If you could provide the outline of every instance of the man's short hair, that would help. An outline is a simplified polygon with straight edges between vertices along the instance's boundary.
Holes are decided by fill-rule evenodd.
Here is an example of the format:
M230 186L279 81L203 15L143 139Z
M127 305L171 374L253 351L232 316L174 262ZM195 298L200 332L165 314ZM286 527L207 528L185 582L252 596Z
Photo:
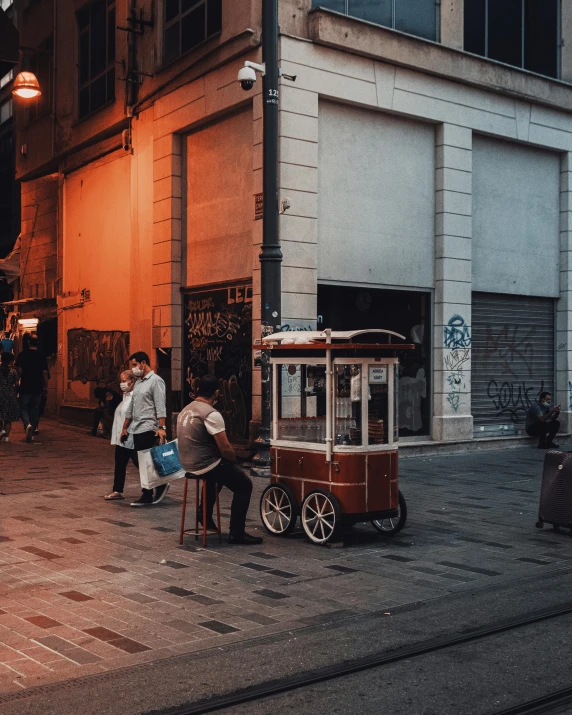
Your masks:
M212 375L207 375L199 379L197 392L197 396L204 397L202 398L210 399L215 393L219 388L219 379Z
M38 347L39 341L37 337L30 337L29 340L29 346L32 347Z
M120 379L124 377L125 375L129 380L133 381L137 381L135 375L130 371L132 370L125 370L120 373L119 377Z
M147 353L140 351L133 353L129 358L129 360L134 360L139 363L145 361L147 365L150 365L150 359Z
M540 401L544 400L546 396L551 396L552 393L545 391L544 391L540 393L539 397L539 401Z

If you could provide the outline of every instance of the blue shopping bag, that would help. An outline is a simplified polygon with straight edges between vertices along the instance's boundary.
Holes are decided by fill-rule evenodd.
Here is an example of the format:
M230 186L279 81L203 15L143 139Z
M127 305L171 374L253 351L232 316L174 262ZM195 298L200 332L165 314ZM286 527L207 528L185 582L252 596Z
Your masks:
M156 470L160 477L165 477L183 469L181 465L179 457L177 440L152 448L150 451L151 457Z

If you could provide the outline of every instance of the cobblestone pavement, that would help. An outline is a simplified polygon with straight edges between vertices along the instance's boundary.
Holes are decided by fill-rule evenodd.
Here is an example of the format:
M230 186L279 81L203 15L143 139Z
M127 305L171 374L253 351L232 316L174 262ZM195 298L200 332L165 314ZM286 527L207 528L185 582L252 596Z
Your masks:
M468 454L401 459L400 486L408 501L409 517L407 527L394 539L378 536L370 525L361 525L347 533L343 549L312 546L298 532L285 539L267 537L261 548L220 545L215 540L204 550L189 536L182 548L177 542L183 483L175 483L162 504L149 509L130 509L129 500L107 503L101 497L111 489L113 450L105 441L88 437L83 430L46 421L35 444L25 444L17 430L12 444L0 444L0 492L2 508L0 526L0 694L35 685L83 676L263 635L328 622L371 611L389 611L454 592L564 568L572 559L572 540L547 528L537 532L535 525L543 454L532 448ZM252 533L263 534L258 517L258 501L265 482L256 479L248 526ZM129 496L138 496L138 476L131 466L126 489ZM228 527L229 499L225 490L221 495L223 528Z

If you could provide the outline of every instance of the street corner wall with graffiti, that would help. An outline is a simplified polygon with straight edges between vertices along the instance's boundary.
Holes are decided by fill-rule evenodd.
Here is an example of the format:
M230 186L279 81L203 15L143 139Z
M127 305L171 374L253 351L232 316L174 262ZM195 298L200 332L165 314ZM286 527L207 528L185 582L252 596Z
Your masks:
M69 383L79 382L84 385L93 382L92 388L102 383L106 386L117 388L120 371L127 366L129 357L129 332L117 331L102 331L79 328L67 330L68 344L67 379ZM86 397L85 390L74 391L72 386L72 391L80 393L82 397Z
M444 386L447 401L452 415L470 413L470 373L471 349L472 341L470 328L466 323L464 318L458 314L454 314L444 327L443 337L444 353L443 357L444 379Z
M207 374L213 374L220 379L220 398L215 406L223 415L230 440L247 440L252 407L252 284L245 282L230 285L191 291L185 295L185 337L184 354L186 377L185 404L195 398L197 380Z

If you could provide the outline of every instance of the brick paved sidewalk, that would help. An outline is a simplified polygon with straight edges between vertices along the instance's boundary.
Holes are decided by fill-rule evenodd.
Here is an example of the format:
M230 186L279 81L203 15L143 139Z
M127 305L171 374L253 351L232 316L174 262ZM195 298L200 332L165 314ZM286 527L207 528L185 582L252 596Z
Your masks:
M390 540L379 536L366 524L347 533L346 548L322 548L309 544L299 532L285 539L266 538L262 548L234 547L214 542L205 551L189 536L183 548L177 543L183 484L175 484L162 504L150 509L132 509L128 501L106 503L101 497L111 490L113 450L105 441L88 437L82 430L45 420L37 443L25 444L16 430L13 444L0 444L2 519L0 523L0 693L125 666L377 610L386 611L469 588L562 568L572 560L572 539L534 528L543 454L531 448L402 460L400 486L408 501L409 520L404 532ZM248 529L262 535L257 503L265 481L256 479ZM132 467L126 484L129 497L138 495L138 476ZM223 528L228 527L229 501L226 490L221 493Z

